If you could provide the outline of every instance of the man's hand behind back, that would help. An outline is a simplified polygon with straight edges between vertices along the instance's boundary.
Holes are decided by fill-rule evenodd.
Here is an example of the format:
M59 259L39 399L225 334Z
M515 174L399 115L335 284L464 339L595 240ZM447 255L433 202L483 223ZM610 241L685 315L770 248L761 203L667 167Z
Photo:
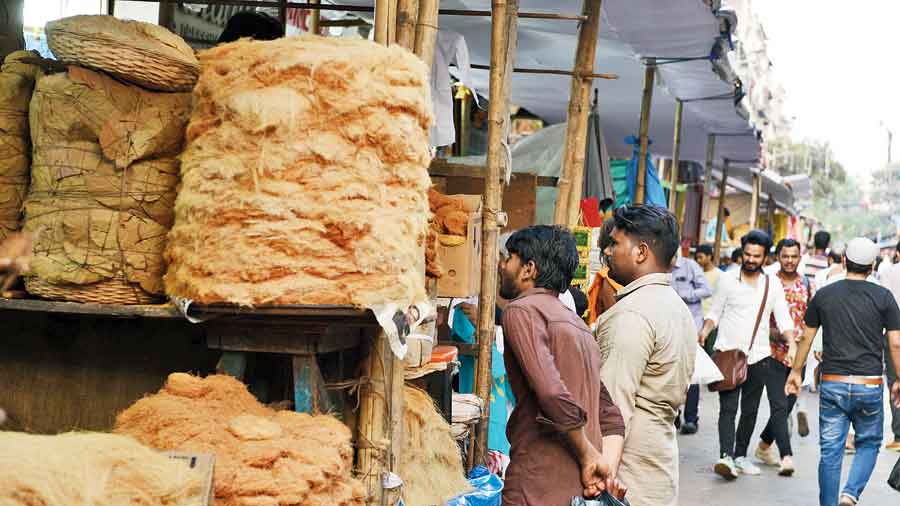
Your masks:
M900 380L894 382L891 388L892 401L895 407L900 408Z

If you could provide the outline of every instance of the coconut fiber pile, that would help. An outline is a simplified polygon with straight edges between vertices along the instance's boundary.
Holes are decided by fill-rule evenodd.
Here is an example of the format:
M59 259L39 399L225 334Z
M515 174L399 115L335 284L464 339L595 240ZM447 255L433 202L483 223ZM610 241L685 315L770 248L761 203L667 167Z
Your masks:
M194 93L194 108L187 134L188 144L182 159L182 184L176 204L176 218L167 251L166 292L205 303L228 302L243 304L350 304L362 306L389 301L412 302L424 299L424 252L429 211L427 192L430 185L428 133L431 117L426 66L402 47L385 47L363 40L302 36L263 42L241 41L216 47L201 54L201 75Z
M35 52L17 51L7 56L0 70L0 242L10 233L19 228L21 211L28 185L30 162L30 139L28 123L28 111L37 70L35 66L22 63L21 58L38 56Z
M10 432L0 432L0 504L10 506L193 506L200 503L203 487L200 473L190 472L188 467L140 444L131 438L119 435L92 433L70 433L54 436L44 436Z
M84 68L70 66L67 72L39 77L30 106L30 123L33 148L31 182L25 207L25 228L35 236L31 276L25 283L30 292L48 297L91 302L97 295L83 295L96 285L119 287L126 293L124 301L105 298L103 302L144 302L150 295L163 293L162 276L165 271L162 255L167 233L173 221L173 208L179 165L178 159L190 110L190 94L151 92Z
M468 491L471 487L465 477L458 445L451 434L450 425L438 411L431 397L425 392L414 387L407 386L404 391L405 411L405 439L401 457L400 476L404 482L402 494L405 504L419 506L443 505L448 500Z
M205 453L214 453L216 457L214 482L216 506L363 506L366 494L362 484L350 477L352 454L350 429L332 416L313 416L287 411L274 411L258 402L239 381L229 376L219 375L202 378L180 373L170 375L163 389L156 394L140 400L117 417L115 432L132 436L149 446L162 450Z

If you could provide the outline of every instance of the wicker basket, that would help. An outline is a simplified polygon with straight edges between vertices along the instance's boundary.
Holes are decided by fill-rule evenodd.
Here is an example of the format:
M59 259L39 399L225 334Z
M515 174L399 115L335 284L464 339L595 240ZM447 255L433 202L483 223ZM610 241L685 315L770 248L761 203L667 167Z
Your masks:
M106 72L121 79L151 90L176 92L191 91L196 82L199 74L199 64L191 49L181 38L164 28L146 23L120 20L110 16L75 16L47 23L46 28L48 46L56 57L63 62L82 66Z
M25 277L25 283L26 291L32 295L52 300L68 301L86 303L119 304L129 305L140 304L152 304L161 302L163 298L143 291L139 286L120 280L110 280L86 285L68 284L53 284L35 277Z

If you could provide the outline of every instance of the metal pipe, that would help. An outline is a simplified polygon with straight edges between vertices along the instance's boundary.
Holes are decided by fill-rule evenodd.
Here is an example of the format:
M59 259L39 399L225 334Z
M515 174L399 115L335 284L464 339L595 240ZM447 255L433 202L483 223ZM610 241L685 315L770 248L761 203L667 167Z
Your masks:
M759 209L761 186L761 174L755 171L752 175L751 210L749 224L752 230L758 227L759 219Z
M619 78L618 74L606 73L602 73L584 72L555 69L518 68L514 68L513 73L544 74L569 76L573 76L586 79L605 79L614 80ZM482 64L473 64L469 66L474 69L489 70L491 66Z
M636 190L633 203L637 205L641 205L645 203L647 157L649 141L648 136L653 90L655 75L655 67L653 59L648 59L648 63L645 69L644 81L640 119L639 142L640 141Z

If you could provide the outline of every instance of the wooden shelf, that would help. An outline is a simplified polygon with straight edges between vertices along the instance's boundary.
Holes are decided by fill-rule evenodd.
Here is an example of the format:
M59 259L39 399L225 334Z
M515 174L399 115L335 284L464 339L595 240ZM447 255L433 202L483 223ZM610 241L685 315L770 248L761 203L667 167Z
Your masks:
M31 299L10 299L0 298L0 310L37 312L119 318L185 319L172 303L154 305L128 305L66 302ZM238 317L282 319L300 318L305 319L338 319L375 322L369 311L350 306L320 305L322 306L300 305L264 306L251 308L225 304L215 304L206 306L192 305L190 309L191 316L202 318Z

